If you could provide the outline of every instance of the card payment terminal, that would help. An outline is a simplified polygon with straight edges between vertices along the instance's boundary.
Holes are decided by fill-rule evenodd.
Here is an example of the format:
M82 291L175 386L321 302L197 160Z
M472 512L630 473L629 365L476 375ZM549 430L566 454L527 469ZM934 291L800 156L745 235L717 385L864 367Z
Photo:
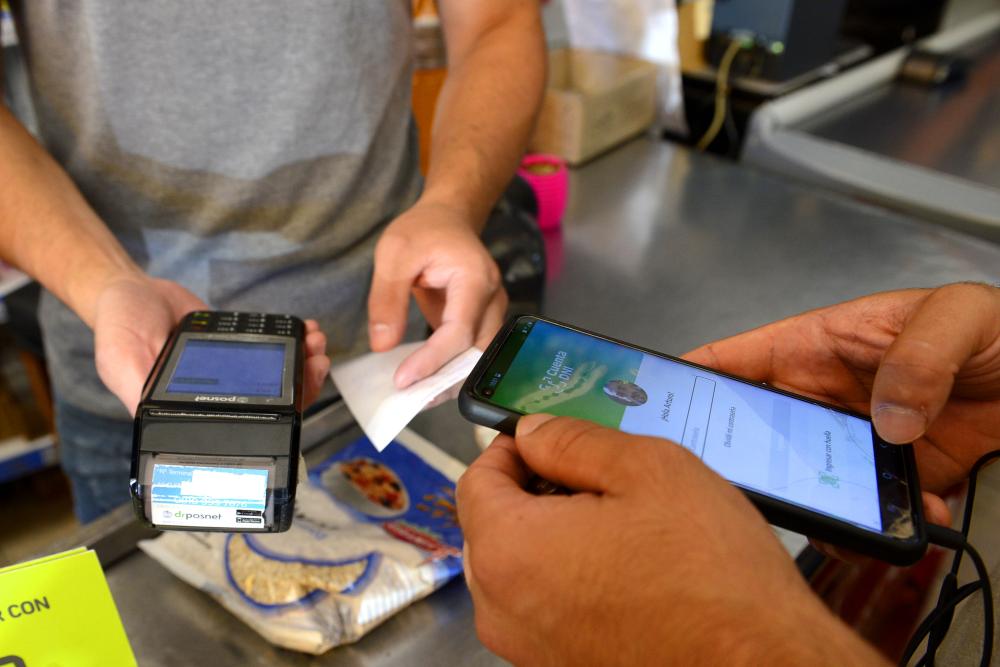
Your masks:
M172 333L146 381L134 422L130 483L131 498L136 515L148 525L161 529L277 532L289 529L292 518L297 477L302 406L302 385L305 326L294 316L257 313L204 311L189 313Z

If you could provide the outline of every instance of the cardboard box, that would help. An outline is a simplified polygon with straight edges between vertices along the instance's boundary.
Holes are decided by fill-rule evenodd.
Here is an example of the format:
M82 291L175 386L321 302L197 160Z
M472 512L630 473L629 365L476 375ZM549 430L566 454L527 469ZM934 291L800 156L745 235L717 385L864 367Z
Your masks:
M549 81L543 105L529 151L559 155L572 165L577 165L639 133L652 124L655 114L657 67L640 59L603 52L559 48L549 53Z
M704 56L705 42L710 35L713 9L713 0L690 0L678 6L678 46L682 73L699 72L711 68Z

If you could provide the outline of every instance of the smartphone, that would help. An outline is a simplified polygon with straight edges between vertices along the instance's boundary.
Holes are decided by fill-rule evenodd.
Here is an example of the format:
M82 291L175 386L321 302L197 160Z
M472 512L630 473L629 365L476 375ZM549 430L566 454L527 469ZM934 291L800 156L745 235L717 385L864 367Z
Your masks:
M520 415L542 413L581 418L630 433L662 437L686 447L712 469L743 490L772 524L892 563L909 564L921 558L927 546L919 485L912 446L888 444L879 438L869 417L756 382L750 381L542 317L516 315L499 332L463 386L459 398L460 411L470 421L512 434Z

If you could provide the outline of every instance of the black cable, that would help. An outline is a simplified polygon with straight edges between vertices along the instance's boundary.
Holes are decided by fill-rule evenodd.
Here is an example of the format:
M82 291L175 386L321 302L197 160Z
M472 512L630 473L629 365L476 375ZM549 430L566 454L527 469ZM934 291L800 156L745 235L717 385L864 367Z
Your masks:
M961 532L965 540L968 542L977 487L978 475L981 469L987 464L1000 457L1000 449L983 455L974 464L970 471L966 495ZM937 629L929 636L927 651L930 657L930 664L933 664L935 654L950 626L953 616L953 611L941 620ZM946 593L945 589L949 584L953 590L957 580L963 552L956 549L951 568L942 585L942 596ZM939 596L939 604L944 597Z
M954 607L945 615L941 615L940 620L931 628L927 639L928 643L925 655L935 656L938 648L942 644L953 619ZM948 600L955 595L958 583L957 573L948 572L943 578L935 608L940 608L946 605Z
M951 623L956 606L975 592L983 591L984 638L981 665L988 667L992 658L994 623L994 614L991 584L988 571L979 553L969 542L968 538L973 510L978 472L989 462L1000 457L1000 449L980 457L970 471L961 531L934 525L927 525L929 542L955 551L951 569L945 576L935 608L919 626L904 651L900 664L906 665L922 642L927 638L927 647L923 656L918 662L916 667L923 665L933 666L936 653ZM957 587L957 578L962 556L967 553L972 560L978 577L976 582Z
M929 541L934 544L955 550L957 555L967 553L974 563L979 581L962 587L963 599L969 595L968 586L974 586L983 593L984 639L981 663L981 667L989 667L992 656L993 632L993 615L992 590L988 572L980 555L960 531L936 525L928 525L927 529ZM901 661L903 665L907 664L920 643L944 618L949 620L958 600L953 596L942 606L940 599L938 605L922 624L908 645ZM933 664L936 647L929 646L924 658L929 666Z
M900 664L906 664L922 642L946 615L952 613L957 605L981 589L981 584L978 580L960 587L953 596L937 607L921 622L905 648ZM926 657L916 664L923 663Z
M970 529L976 490L977 480L980 470L988 463L995 459L1000 458L1000 450L996 450L988 453L980 457L973 466L970 471L962 524L961 532L965 539L968 539ZM956 552L950 573L957 576L961 559L961 552Z
M984 625L982 658L980 664L984 667L988 667L992 661L994 625L994 619L993 596L989 572L983 560L978 552L971 544L965 541L965 550L973 561L978 575L982 583L983 603L984 607L983 618ZM930 658L933 660L933 653Z

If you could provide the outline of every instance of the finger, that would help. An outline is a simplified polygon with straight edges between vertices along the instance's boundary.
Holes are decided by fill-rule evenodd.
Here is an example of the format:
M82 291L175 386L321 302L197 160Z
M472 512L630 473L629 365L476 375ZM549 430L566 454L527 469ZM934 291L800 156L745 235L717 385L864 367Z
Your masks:
M313 403L318 396L329 372L331 363L329 357L325 354L326 344L326 336L318 330L318 326L306 335L306 358L304 366L304 406L308 406Z
M441 405L451 400L457 399L461 391L462 383L460 382L439 394L426 405L423 409L425 411Z
M502 326L506 318L506 314L509 301L505 290L501 288L495 293L486 310L481 321L474 345L481 350L485 350Z
M926 492L922 492L922 498L925 518L928 523L945 526L950 526L952 519L951 513L946 503L941 497L931 493Z
M493 511L504 511L511 501L531 497L523 488L531 474L522 460L512 438L500 435L472 464L459 480L456 491L458 517L466 540L473 543L481 530L489 530L492 523L489 518Z
M380 243L376 251L374 274L368 302L369 334L371 348L375 351L385 351L397 345L402 339L406 331L408 307L411 289L421 269L414 259L408 258L399 252L398 245L393 239L393 243Z
M310 356L305 362L304 375L304 406L309 406L316 400L328 375L330 367L330 359L324 355Z
M518 421L516 440L517 449L528 468L547 480L574 490L599 493L619 491L624 478L621 474L623 457L628 456L628 445L642 439L591 422L563 417L553 417L549 415L528 415Z
M919 438L938 415L946 403L954 385L956 375L969 359L1000 335L1000 300L996 291L982 285L961 284L945 286L930 293L909 317L902 330L886 351L876 373L872 389L872 415L877 432L886 442L909 443Z
M792 318L755 329L707 344L686 353L681 358L701 365L720 370L752 380L763 381L771 379L773 375L773 348L779 332L797 318Z
M422 346L402 363L395 373L394 380L397 387L403 388L434 373L454 357L472 346L484 313L491 301L496 290L490 287L488 280L476 274L453 278L446 288L446 302L442 317L442 324Z
M446 301L446 294L442 289L421 287L418 280L418 286L411 292L420 312L424 317L424 319L432 331L438 329L442 323L442 315Z
M327 340L325 334L319 331L314 331L307 334L305 340L307 357L325 355Z
M320 330L319 325L317 321L313 319L308 319L304 321L305 329L307 334Z

